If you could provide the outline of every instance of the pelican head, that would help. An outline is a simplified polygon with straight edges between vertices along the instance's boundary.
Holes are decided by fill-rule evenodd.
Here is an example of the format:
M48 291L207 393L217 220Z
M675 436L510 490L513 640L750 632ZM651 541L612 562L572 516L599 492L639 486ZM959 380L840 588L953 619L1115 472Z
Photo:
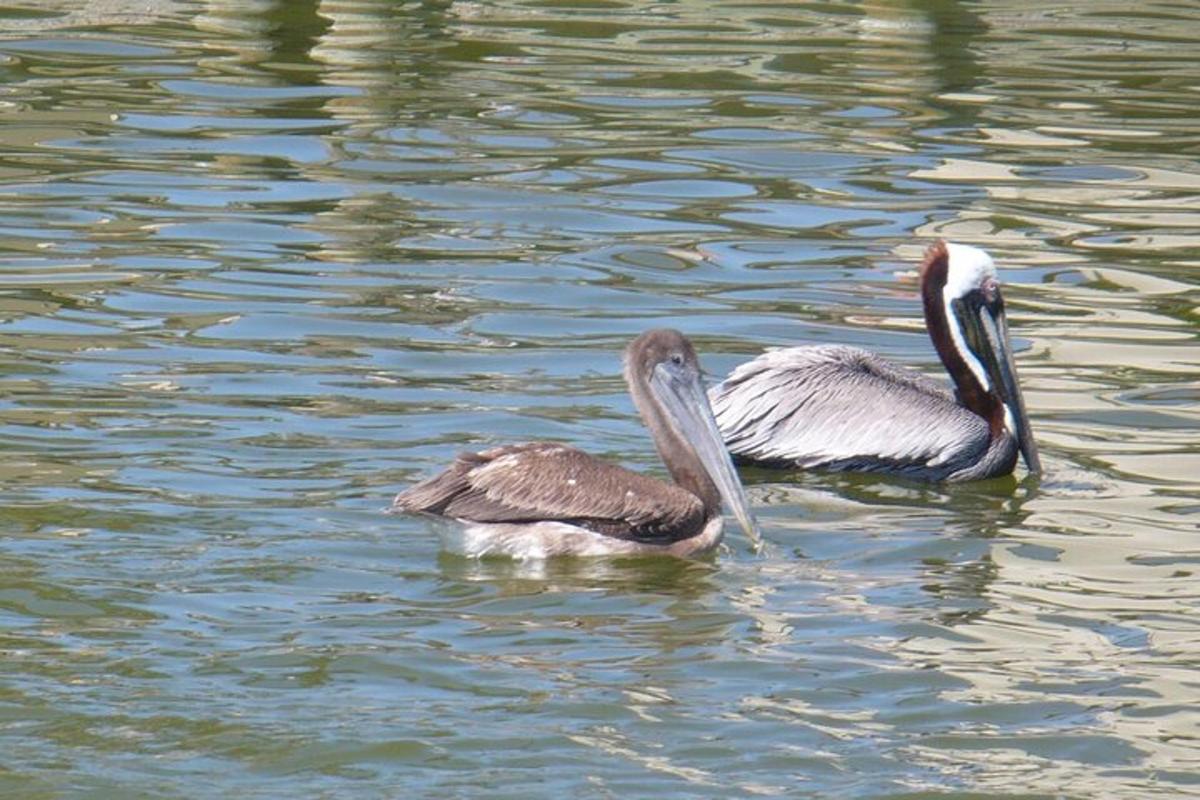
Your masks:
M761 538L744 490L725 445L708 401L697 356L689 340L674 329L654 329L644 333L631 342L625 353L625 373L635 404L649 429L662 459L677 483L700 498L711 512L719 514L722 499L756 546Z
M927 250L920 270L922 294L927 324L933 342L956 385L960 401L989 422L995 436L1005 429L1015 440L1028 470L1035 474L1041 471L1037 447L1032 435L1012 355L1003 301L994 261L985 251L971 246L938 241Z

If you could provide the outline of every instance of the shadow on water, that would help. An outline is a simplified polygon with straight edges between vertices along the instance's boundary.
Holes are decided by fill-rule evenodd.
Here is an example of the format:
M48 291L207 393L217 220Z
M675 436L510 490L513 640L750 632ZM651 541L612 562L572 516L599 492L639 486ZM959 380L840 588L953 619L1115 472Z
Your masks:
M864 473L828 473L743 467L740 471L756 502L765 506L797 511L798 515L819 523L823 509L827 504L856 506L875 516L880 530L900 519L937 520L947 534L985 539L1020 529L1030 515L1026 505L1038 499L1041 480L1035 476L1006 476L963 484L933 484Z

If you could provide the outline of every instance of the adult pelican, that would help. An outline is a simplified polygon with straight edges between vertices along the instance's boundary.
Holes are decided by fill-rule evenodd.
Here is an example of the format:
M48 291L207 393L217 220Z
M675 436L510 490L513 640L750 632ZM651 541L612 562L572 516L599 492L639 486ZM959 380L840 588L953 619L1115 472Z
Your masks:
M806 346L772 350L739 367L710 393L714 413L729 449L739 462L778 467L890 473L928 481L965 481L1011 473L1020 452L1030 473L1042 470L1012 359L1003 301L992 257L978 248L938 241L927 249L919 271L925 321L934 346L954 384L954 393L919 373L854 347L835 345Z
M758 542L758 531L738 475L725 448L704 391L697 357L691 343L677 331L662 328L641 334L625 350L624 375L635 404L675 484L609 464L564 444L540 442L501 446L476 453L460 454L447 470L398 494L390 511L419 512L446 517L461 524L455 548L468 556L505 555L517 558L543 558L551 556L661 553L687 557L709 552L720 542L723 530L722 497L750 538Z

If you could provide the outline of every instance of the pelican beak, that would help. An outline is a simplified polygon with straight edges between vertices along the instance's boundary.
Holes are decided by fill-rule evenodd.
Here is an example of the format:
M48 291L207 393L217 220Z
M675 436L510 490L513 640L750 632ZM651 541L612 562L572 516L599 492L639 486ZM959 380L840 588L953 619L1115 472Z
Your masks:
M1012 355L1003 303L997 296L994 302L985 302L966 312L968 327L968 342L980 357L994 388L1005 408L1005 424L1015 438L1028 471L1039 475L1042 470L1036 444L1033 438Z
M714 417L698 372L671 369L661 363L653 371L649 384L680 437L692 446L725 503L757 550L761 546L762 538L747 497Z

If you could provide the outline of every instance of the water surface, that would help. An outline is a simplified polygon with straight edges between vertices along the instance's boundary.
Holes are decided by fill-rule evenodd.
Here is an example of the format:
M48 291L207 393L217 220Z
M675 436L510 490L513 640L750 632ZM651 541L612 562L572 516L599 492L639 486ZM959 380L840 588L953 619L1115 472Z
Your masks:
M608 797L1098 798L1193 797L1200 788L1200 714L1198 352L1200 12L1192 3L1093 3L1068 11L1036 3L269 2L17 3L0 10L0 475L0 793L21 797ZM945 488L876 478L746 472L769 547L756 556L738 534L711 561L471 562L443 554L425 522L380 514L395 490L439 468L459 450L525 439L562 440L658 475L663 473L619 379L619 351L648 326L675 325L693 338L714 377L772 345L845 341L936 372L911 273L925 245L940 236L989 248L1000 265L1021 374L1047 473Z

